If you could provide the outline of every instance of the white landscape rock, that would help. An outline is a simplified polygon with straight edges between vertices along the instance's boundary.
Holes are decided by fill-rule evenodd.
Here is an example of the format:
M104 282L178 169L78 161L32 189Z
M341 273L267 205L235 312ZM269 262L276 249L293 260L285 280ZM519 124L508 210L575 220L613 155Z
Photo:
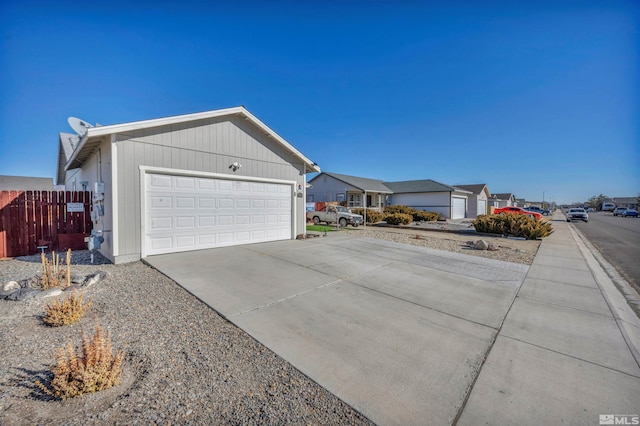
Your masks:
M63 290L59 288L52 288L50 289L38 292L35 296L35 298L44 298L53 297L57 296L61 294Z
M19 290L21 287L19 283L15 281L8 281L8 282L4 284L2 288L2 292L5 293L11 292L17 290Z

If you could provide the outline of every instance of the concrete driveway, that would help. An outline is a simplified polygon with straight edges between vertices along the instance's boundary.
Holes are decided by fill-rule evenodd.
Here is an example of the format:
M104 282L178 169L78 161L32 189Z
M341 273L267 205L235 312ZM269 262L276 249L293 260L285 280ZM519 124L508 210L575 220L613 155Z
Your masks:
M528 270L528 266L377 240L340 235L332 235L323 238L267 243L149 257L145 260L331 392L378 424L449 424L456 418L504 319Z

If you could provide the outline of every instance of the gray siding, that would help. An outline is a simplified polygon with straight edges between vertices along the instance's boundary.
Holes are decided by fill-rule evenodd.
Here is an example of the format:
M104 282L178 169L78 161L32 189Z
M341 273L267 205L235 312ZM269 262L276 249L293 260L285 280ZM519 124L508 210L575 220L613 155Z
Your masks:
M312 188L307 189L307 195L313 195L313 202L331 202L336 201L336 194L344 194L344 200L347 201L347 192L351 191L362 192L361 190L334 178L330 176L323 174L312 180Z
M116 262L135 260L141 256L141 195L140 166L157 167L211 173L294 181L305 186L305 169L301 161L292 155L278 143L241 117L225 117L140 130L116 135L117 156L118 214L119 219L118 226L119 244ZM296 198L296 234L304 233L305 221L304 215L305 209L304 198ZM242 168L233 173L228 166L234 162L242 163Z

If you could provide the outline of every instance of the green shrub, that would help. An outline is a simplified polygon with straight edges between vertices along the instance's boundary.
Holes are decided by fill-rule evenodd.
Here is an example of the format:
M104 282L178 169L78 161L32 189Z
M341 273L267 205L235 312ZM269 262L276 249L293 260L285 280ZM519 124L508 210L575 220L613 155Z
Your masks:
M412 216L412 221L434 221L438 220L438 214L434 212L429 212L415 209L405 205L395 205L391 206L384 207L384 215L397 214L406 214Z
M387 224L394 225L406 225L410 224L413 220L413 218L411 215L402 213L393 213L391 214L385 215L385 220Z
M379 222L383 220L384 216L382 213L377 210L373 209L367 209L366 213L366 222L371 224ZM364 216L364 208L354 208L350 210L352 213Z
M412 208L405 205L395 205L391 206L386 206L384 209L384 213L385 215L392 214L398 214L396 213L407 214L412 215L412 214L415 210Z
M543 222L524 215L507 214L503 215L480 215L474 220L473 224L477 232L507 235L529 239L534 239L546 237L552 233L553 229L550 222Z
M418 210L414 210L412 213L413 220L416 221L436 221L438 218L438 213Z

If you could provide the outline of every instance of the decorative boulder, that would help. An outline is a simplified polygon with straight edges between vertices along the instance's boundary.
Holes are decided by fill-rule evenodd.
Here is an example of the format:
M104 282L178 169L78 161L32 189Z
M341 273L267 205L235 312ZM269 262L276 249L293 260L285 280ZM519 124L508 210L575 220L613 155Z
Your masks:
M478 250L488 250L489 246L489 243L483 240L479 240L475 242L474 247Z
M86 277L83 283L83 286L88 287L97 283L107 278L107 273L103 271L97 271L97 272L93 274Z
M38 292L34 297L39 299L44 298L52 297L60 295L62 293L62 289L58 288L52 288L50 289Z
M5 297L6 300L21 301L36 297L41 291L36 289L26 288L21 288L21 289L10 294L9 296Z
M15 281L9 281L3 285L2 290L3 293L7 293L12 292L16 290L19 290L21 287L19 283Z

